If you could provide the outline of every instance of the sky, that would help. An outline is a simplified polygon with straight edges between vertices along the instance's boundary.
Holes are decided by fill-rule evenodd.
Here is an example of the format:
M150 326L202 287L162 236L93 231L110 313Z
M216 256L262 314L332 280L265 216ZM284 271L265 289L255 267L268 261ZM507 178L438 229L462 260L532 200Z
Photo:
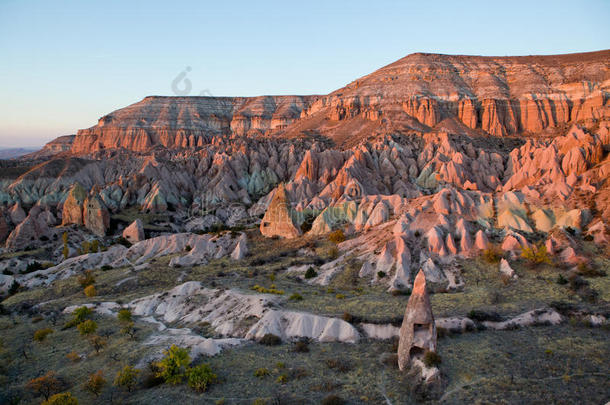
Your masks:
M183 1L60 1L0 0L0 147L40 146L56 137L95 125L99 117L152 95L181 95L252 96L272 94L325 94L413 52L489 55L551 54L592 51L610 48L610 0L584 1L511 0L507 2L479 1L358 1ZM181 77L190 80L190 91Z

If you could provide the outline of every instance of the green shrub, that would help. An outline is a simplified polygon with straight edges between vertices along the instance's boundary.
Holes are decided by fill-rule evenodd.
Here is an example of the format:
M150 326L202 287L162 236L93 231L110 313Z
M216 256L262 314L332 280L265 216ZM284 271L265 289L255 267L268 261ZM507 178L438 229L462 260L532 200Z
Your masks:
M341 229L331 232L328 236L329 241L330 241L336 244L340 243L346 240L344 233Z
M217 375L213 373L211 367L206 364L200 364L200 365L187 369L186 373L188 385L195 390L199 392L203 392L206 391L209 385L217 381L218 379Z
M377 274L378 278L384 278L386 275L387 274L383 271L378 271Z
M118 372L116 376L114 381L114 385L119 387L126 388L130 392L136 384L137 380L137 377L141 370L136 369L129 365L125 365L123 369Z
M88 285L88 286L84 288L84 294L89 298L95 297L97 294L97 292L94 285Z
M266 288L257 284L250 288L251 289L260 293L266 294L270 294L283 295L284 291L275 288L275 285L272 285L271 288Z
M49 328L43 328L45 329L40 329L34 332L33 339L34 340L40 342L44 341L49 334L53 333L53 329Z
M557 279L557 284L562 285L568 284L568 280L562 275L560 274Z
M482 251L482 256L485 262L492 264L499 263L502 257L503 253L501 249L494 245L493 245L489 247L489 248Z
M279 376L278 376L276 380L277 383L282 384L286 384L288 381L288 376L284 374L283 374Z
M339 299L345 299L345 295L341 293L337 293L339 294L336 294L336 298Z
M281 338L279 336L269 333L263 336L258 342L261 344L265 345L270 346L280 345L282 342Z
M316 277L318 275L314 268L310 266L305 273L304 277L306 278L304 279L310 279Z
M548 264L552 263L546 247L543 243L537 245L530 248L526 247L522 248L521 257L526 260L529 264L533 266L537 266L544 263Z
M95 321L91 320L85 320L77 325L77 329L78 329L81 335L89 335L94 333L97 329L97 324Z
M190 364L191 360L187 349L172 345L169 349L164 351L165 356L157 365L159 368L158 376L163 378L166 383L175 385L181 383L186 371L187 366Z
M117 316L118 320L122 323L128 323L132 322L132 313L130 309L125 308L120 310L119 309Z
M255 370L254 375L256 377L260 378L271 375L270 374L270 371L266 368L259 368Z
M303 298L301 294L297 293L293 293L289 298L289 300L294 301L299 301L303 300Z
M78 405L78 401L72 394L68 392L63 392L65 393L56 394L52 396L47 400L40 405Z
M423 361L427 368L428 367L436 367L440 365L441 363L441 356L439 355L435 352L431 351L428 351L424 354Z

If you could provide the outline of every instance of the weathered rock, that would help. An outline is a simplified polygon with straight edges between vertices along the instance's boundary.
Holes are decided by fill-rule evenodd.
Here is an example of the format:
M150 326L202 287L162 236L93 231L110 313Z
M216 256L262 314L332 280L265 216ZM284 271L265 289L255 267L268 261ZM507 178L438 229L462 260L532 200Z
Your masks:
M409 368L413 360L417 358L422 358L425 352L430 351L435 352L437 335L436 328L429 297L426 287L426 278L421 270L416 276L413 290L408 302L400 331L400 336L398 348L398 361L399 369L403 371Z
M500 262L500 266L499 268L500 272L503 276L508 278L511 279L517 278L517 276L514 271L510 266L508 262L503 257Z
M122 236L131 243L136 243L141 241L145 239L145 235L143 226L142 222L139 218L134 221L123 231Z
M286 238L294 238L300 236L302 233L300 229L295 223L291 214L292 209L283 184L280 184L276 190L272 200L261 222L260 229L261 233L267 237L278 236Z
M84 205L83 220L85 227L98 236L105 236L106 232L110 225L110 216L108 211L101 199L96 194L87 198Z
M234 249L231 254L231 258L234 260L242 260L248 254L247 238L245 233L242 233L239 237L238 241Z
M20 223L25 219L26 215L23 209L20 204L21 203L16 203L10 208L9 213L11 221L14 225L18 225Z
M66 199L63 204L62 219L62 225L73 224L80 225L84 224L83 210L85 201L87 197L87 194L84 189L79 183L75 183L70 190Z

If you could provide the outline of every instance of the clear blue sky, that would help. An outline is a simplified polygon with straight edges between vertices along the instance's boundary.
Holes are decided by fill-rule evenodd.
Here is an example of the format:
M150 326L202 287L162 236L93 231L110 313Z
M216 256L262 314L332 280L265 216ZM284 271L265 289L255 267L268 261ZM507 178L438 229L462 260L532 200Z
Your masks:
M262 1L54 1L0 0L0 146L40 145L54 137L94 125L100 116L137 101L148 95L172 95L171 81L188 66L193 69L187 75L192 84L192 96L206 90L212 95L325 94L412 52L494 55L546 54L590 51L610 48L610 0L588 1L426 1Z

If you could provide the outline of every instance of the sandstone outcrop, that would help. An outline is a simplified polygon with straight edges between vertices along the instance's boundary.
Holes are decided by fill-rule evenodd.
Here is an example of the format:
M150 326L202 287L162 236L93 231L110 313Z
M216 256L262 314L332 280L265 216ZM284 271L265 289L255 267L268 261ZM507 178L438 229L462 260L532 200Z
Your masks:
M85 201L87 197L87 193L79 183L75 183L71 188L65 201L64 200L62 215L62 225L73 224L80 225L84 224L83 210Z
M267 237L277 236L287 238L294 238L300 236L302 233L299 227L296 225L292 216L292 208L286 195L286 191L284 185L280 184L275 191L274 195L260 224L260 230L263 235Z
M136 243L141 241L145 239L145 235L143 226L142 222L139 218L134 221L123 231L122 236L131 243Z
M96 235L99 236L105 236L106 232L110 225L110 219L109 212L100 198L96 195L91 195L85 200L83 212L83 218L84 226Z
M398 348L398 365L400 370L403 371L409 368L415 359L421 359L427 351L436 352L436 343L437 338L436 327L428 293L426 289L426 279L422 270L416 276L413 290L408 302L400 331L400 336Z

